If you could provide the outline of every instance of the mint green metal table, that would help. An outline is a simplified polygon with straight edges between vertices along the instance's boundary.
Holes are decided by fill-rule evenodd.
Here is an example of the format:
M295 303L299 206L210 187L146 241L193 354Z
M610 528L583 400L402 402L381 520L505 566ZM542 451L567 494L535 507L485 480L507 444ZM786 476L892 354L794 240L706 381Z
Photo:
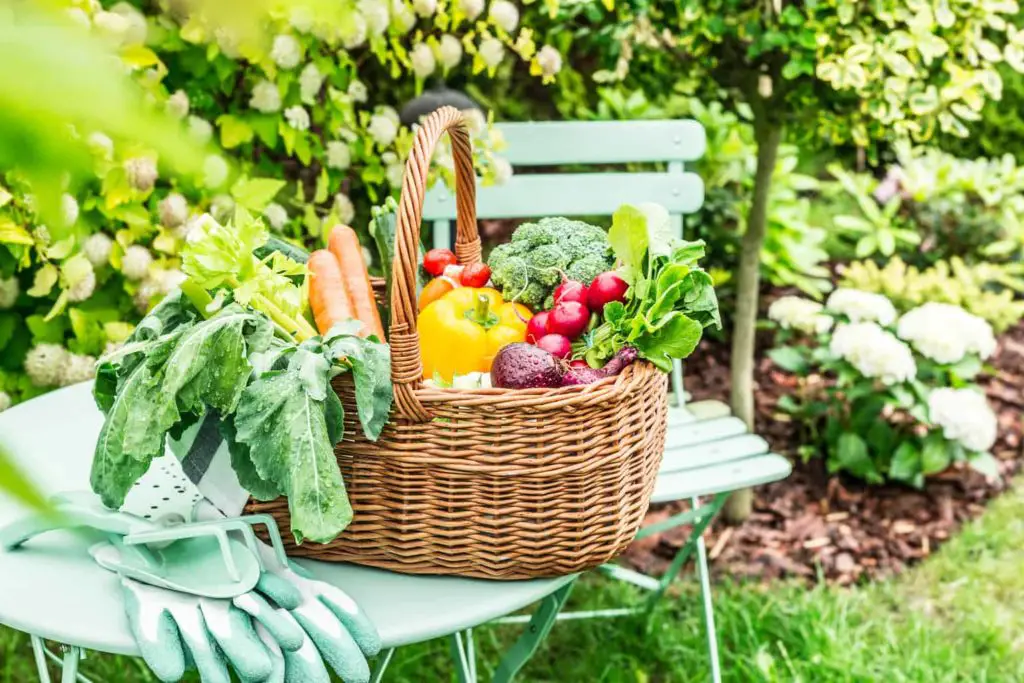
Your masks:
M474 682L477 678L472 636L472 628L541 601L525 632L499 663L494 680L509 682L541 644L568 595L575 577L541 580L504 582L445 577L410 576L352 565L301 561L316 577L339 586L361 605L377 626L385 647L377 663L374 681L380 681L395 647L450 636L460 681ZM48 683L47 657L63 664L62 682L89 681L78 673L78 664L85 650L135 656L139 654L128 628L116 576L96 565L86 552L90 541L69 531L57 531L32 540L23 549L0 554L0 624L31 634L40 679ZM87 490L93 446L103 420L92 401L90 384L82 384L53 392L0 413L0 440L31 479L47 494L73 490ZM0 494L0 526L8 523L27 513L16 502ZM43 647L43 639L62 643L62 658Z

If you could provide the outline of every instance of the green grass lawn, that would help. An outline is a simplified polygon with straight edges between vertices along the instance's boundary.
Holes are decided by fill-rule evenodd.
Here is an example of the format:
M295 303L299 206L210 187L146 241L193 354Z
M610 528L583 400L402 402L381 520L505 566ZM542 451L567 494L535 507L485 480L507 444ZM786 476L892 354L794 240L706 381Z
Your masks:
M714 587L722 662L726 681L800 681L808 683L855 682L1024 681L1024 500L1024 491L1013 491L996 500L982 519L971 525L929 561L900 579L854 589L807 588L793 583L769 586L721 584ZM705 681L708 675L703 634L692 580L688 578L655 617L649 634L639 620L572 622L558 624L543 649L522 674L522 681L625 681L641 683L660 681ZM446 641L400 649L385 680L411 682L453 680ZM0 682L16 683L35 680L27 637L0 629ZM634 590L591 576L577 587L571 602L577 607L611 606L636 597ZM82 668L97 681L154 681L140 664L123 658L91 655ZM488 679L498 651L516 638L515 626L480 628L476 635L483 681Z

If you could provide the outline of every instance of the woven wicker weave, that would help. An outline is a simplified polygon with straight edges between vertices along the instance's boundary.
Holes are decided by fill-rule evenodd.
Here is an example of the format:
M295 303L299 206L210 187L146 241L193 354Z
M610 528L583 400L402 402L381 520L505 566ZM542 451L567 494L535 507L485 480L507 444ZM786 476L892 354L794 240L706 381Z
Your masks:
M458 213L456 252L462 263L480 262L480 247L475 218L475 189L469 139L458 111L446 106L428 117L419 129L405 171L398 217L390 334L396 407L378 442L363 439L348 374L334 381L346 409L346 437L335 450L354 510L354 521L338 539L325 545L291 543L286 500L251 504L248 509L275 515L293 554L328 561L347 561L409 573L444 574L510 579L568 574L596 566L618 555L631 541L645 513L663 451L666 421L666 381L663 374L648 363L634 363L618 376L588 386L527 390L443 390L423 386L416 323L415 272L426 174L434 145L445 130L451 137L455 162Z

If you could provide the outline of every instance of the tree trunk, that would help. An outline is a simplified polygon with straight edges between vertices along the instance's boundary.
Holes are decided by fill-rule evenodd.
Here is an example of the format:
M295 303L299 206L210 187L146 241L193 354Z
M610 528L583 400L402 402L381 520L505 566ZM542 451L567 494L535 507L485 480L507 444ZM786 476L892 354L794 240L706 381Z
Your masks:
M766 232L767 214L771 182L782 134L782 125L755 116L755 135L757 143L757 163L753 197L748 216L746 230L742 238L738 268L731 363L731 402L734 413L745 422L749 430L753 431L755 413L753 387L755 340L760 281L760 255ZM745 489L732 494L726 504L723 513L728 521L739 522L749 516L752 506L752 491Z

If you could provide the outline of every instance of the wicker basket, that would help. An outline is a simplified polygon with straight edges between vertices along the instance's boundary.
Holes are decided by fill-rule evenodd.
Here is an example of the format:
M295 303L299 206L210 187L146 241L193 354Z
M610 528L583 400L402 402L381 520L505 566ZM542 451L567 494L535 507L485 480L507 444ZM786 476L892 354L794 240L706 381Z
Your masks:
M479 262L481 252L475 217L475 187L469 139L458 110L446 106L428 117L420 127L404 175L398 218L390 331L395 408L378 442L365 441L357 421L349 375L338 377L335 386L346 408L346 437L335 449L355 514L352 524L333 543L295 545L291 538L286 500L251 504L249 510L274 514L294 555L329 561L345 561L416 574L448 574L503 579L517 579L575 573L611 560L631 542L646 511L663 450L666 424L666 380L662 373L646 362L634 363L618 376L587 386L528 390L443 390L423 386L416 322L415 274L426 174L434 146L444 130L450 134L455 162L458 213L456 251L461 263Z

